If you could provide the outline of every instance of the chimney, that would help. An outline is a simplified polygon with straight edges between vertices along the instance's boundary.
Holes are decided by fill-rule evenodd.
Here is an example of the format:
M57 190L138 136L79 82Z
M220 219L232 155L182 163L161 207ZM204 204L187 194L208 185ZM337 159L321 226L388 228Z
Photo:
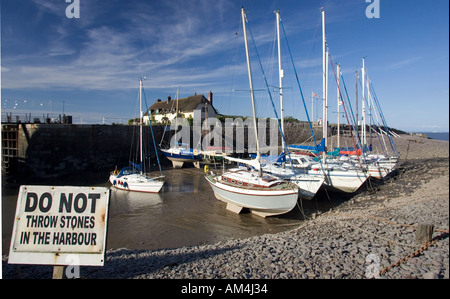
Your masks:
M213 97L213 93L210 91L208 95L208 100L212 106Z

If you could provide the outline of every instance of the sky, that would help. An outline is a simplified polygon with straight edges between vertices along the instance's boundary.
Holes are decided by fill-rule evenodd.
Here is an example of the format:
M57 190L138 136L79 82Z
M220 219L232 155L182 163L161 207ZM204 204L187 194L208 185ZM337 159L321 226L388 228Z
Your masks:
M74 123L124 123L139 115L138 93L139 79L144 76L145 105L149 106L158 99L174 98L178 89L180 98L196 94L214 93L213 104L220 114L248 116L252 114L240 11L243 5L246 12L250 37L252 69L258 117L275 117L260 66L261 65L279 115L278 77L275 11L280 10L284 31L282 45L282 63L285 74L283 81L285 115L306 121L306 115L294 70L295 66L309 117L315 121L322 116L322 103L311 99L312 93L322 96L322 42L321 9L326 10L326 37L331 59L329 71L329 122L337 123L337 94L333 68L339 62L348 94L345 99L356 109L355 71L361 76L362 58L365 57L366 68L388 126L410 132L449 132L449 2L445 0L345 0L166 0L162 1L140 0L79 0L79 18L67 18L66 9L72 4L62 0L1 0L1 95L2 119L8 113L42 115L72 114ZM378 18L368 18L368 12L379 13ZM361 86L358 82L359 106L361 110Z

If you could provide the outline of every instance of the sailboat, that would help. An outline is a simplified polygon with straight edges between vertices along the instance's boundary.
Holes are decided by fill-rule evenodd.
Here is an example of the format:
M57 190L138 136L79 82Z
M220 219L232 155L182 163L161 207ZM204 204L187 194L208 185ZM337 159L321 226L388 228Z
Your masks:
M363 92L362 99L363 114L362 135L362 154L365 161L365 166L368 170L369 175L374 178L381 179L385 178L387 176L396 168L398 159L396 148L390 136L388 128L383 116L379 104L374 96L374 91L371 93L371 86L369 77L368 77L365 65L365 58L362 58L362 88ZM391 146L394 152L394 156L382 155L378 155L371 153L372 144L367 148L366 115L365 103L369 104L369 121L372 122L372 108L374 99L384 125L387 131L386 133L390 140ZM370 130L370 138L371 140L372 125L370 122L369 126ZM384 143L385 152L388 153L387 145ZM365 88L367 84L367 97L365 94ZM382 137L384 142L383 135ZM369 148L369 150L365 149Z
M299 198L308 200L312 199L321 187L324 182L324 177L314 175L310 175L305 171L293 167L293 164L285 163L267 163L263 168L264 171L274 174L285 180L296 184L299 188ZM281 47L280 24L280 12L276 11L276 22L278 46L278 62L279 84L281 131L283 136L282 141L282 156L284 157L288 156L288 161L291 161L289 150L285 145L284 134L284 116L282 80L284 76L284 72L281 65Z
M241 13L243 28L247 61L247 65L249 81L255 134L256 138L256 149L257 155L255 159L248 160L226 157L227 160L246 164L252 168L233 168L221 174L210 173L205 176L206 179L211 186L217 199L227 203L227 209L238 214L245 208L257 215L263 217L278 215L286 213L290 211L295 207L298 197L298 186L292 183L284 181L276 176L268 174L263 174L261 166L261 158L258 137L252 77L247 37L246 22L246 18L244 8L242 8Z
M148 176L143 170L143 122L142 99L142 94L143 78L141 78L139 82L140 115L140 128L139 141L140 145L139 149L140 157L140 163L138 164L130 161L131 166L124 167L120 171L116 168L113 172L110 173L109 181L115 188L123 190L140 192L157 193L160 191L164 183L162 173L160 177L154 178Z
M309 165L308 173L312 175L325 175L325 181L323 186L328 189L336 190L347 193L352 193L359 189L367 180L368 176L365 170L352 167L346 167L339 163L334 163L328 160L327 153L328 119L328 66L329 54L326 41L325 32L325 10L322 10L322 34L323 56L323 134L325 149L322 154L322 160L318 162Z
M365 60L363 57L362 64L362 119L361 132L359 135L356 124L356 120L349 118L354 121L353 129L359 145L348 148L340 148L340 138L339 123L338 121L337 142L337 150L340 152L339 161L347 167L355 169L363 169L371 178L382 179L386 177L395 169L397 160L396 156L392 157L387 156L388 149L383 136L385 134L389 137L392 148L396 154L395 146L390 136L389 131L374 93L372 94L370 90L370 84L365 67ZM372 153L372 131L378 134L379 141L384 152L383 156ZM375 123L373 117L374 113L372 113L374 102L383 121L384 129L379 128L380 133L372 127ZM369 123L370 133L370 144L367 146L366 117L366 105L368 105L370 124ZM341 78L340 67L338 63L337 68L338 104L341 98L339 87L339 83ZM348 114L345 108L344 101L342 101L346 115ZM367 96L365 90L366 84L367 82ZM338 116L339 114L339 104L338 106ZM375 115L378 121L377 113Z
M177 135L175 131L175 139L174 137L175 142L171 148L165 149L160 149L164 156L172 162L173 168L182 168L185 163L193 163L196 168L200 168L200 162L202 159L202 155L197 151L199 150L190 148L188 144L184 143L179 143L176 137ZM178 114L178 98L179 92L177 89L177 94L176 107L177 115L175 118L175 122L177 122ZM178 125L176 125L176 129L178 129Z

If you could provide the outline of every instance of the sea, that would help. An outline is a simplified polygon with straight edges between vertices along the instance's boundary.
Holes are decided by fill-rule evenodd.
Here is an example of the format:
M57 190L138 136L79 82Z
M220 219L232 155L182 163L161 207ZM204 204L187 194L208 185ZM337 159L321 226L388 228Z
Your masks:
M435 140L440 140L449 141L449 132L419 132L422 134L426 134L428 138L437 139Z

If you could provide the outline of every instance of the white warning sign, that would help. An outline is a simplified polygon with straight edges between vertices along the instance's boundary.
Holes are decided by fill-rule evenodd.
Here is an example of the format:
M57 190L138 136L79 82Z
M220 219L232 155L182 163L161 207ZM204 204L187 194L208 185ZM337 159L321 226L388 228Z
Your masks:
M18 197L9 257L9 263L38 264L65 265L69 264L68 257L77 254L80 265L103 265L106 242L106 233L109 198L110 193L108 188L98 187L50 186L21 186Z

